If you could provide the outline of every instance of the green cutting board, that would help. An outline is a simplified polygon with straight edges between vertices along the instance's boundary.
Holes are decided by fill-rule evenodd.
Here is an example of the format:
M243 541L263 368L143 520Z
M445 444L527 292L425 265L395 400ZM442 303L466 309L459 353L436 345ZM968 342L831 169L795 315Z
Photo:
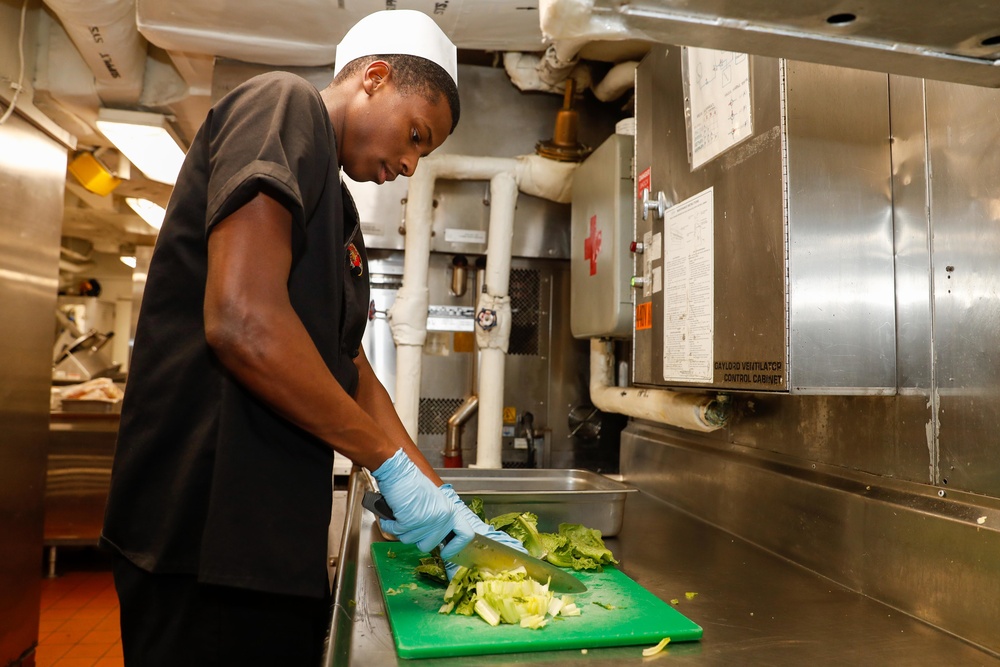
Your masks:
M505 624L493 627L477 616L445 615L437 613L443 602L444 587L414 573L422 554L414 546L391 542L375 542L371 549L398 655L403 658L450 657L501 653L656 644L665 637L670 637L672 642L698 640L702 635L702 628L635 582L615 567L607 567L601 572L583 572L575 573L588 587L587 592L573 596L582 612L581 616L552 621L538 631ZM417 583L416 591L408 589L410 583ZM406 589L387 595L388 590L396 591L405 585ZM614 607L607 609L594 602Z

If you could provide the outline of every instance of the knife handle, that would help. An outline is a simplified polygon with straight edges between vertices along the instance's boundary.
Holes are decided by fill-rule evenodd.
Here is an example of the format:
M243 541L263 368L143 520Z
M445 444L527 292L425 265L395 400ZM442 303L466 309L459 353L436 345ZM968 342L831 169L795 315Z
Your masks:
M395 517L388 503L382 494L376 491L366 490L362 499L362 506L367 509L380 518L390 520L395 520ZM450 531L443 540L440 546L444 546L457 536L454 531Z
M380 492L366 490L362 499L362 506L367 509L380 518L390 520L395 520L395 517L388 503Z

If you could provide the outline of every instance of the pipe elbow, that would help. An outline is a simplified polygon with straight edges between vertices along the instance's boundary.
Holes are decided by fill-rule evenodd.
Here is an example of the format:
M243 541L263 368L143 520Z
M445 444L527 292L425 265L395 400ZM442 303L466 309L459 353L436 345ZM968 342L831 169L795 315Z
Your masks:
M726 428L729 424L732 414L732 403L728 394L720 394L714 399L709 401L705 406L703 412L703 420L707 425L716 428L714 429Z

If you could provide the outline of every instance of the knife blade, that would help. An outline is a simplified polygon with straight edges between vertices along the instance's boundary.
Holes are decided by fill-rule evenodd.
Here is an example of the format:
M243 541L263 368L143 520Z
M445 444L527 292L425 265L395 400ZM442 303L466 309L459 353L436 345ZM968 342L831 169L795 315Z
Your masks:
M523 567L529 577L541 583L548 582L550 590L567 593L584 593L587 589L586 585L574 576L563 570L542 560L521 552L509 546L480 534L476 534L470 543L450 558L451 562L466 567L474 567L495 572L510 570Z
M566 593L584 593L587 589L586 585L574 576L556 566L482 535L476 534L472 541L449 559L452 563L467 567L477 567L495 572L523 567L529 577L541 583L548 583L551 590ZM366 491L362 499L362 506L368 509L381 518L394 519L392 512L381 493ZM454 533L449 533L443 544L455 537Z

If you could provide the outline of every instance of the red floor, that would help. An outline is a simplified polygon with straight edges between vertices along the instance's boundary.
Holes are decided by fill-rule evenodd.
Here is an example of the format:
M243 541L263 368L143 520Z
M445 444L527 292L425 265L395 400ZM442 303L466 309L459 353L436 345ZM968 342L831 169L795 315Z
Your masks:
M122 667L123 663L120 635L118 603L110 569L89 568L81 570L60 572L59 578L42 580L39 643L36 653L36 667Z

